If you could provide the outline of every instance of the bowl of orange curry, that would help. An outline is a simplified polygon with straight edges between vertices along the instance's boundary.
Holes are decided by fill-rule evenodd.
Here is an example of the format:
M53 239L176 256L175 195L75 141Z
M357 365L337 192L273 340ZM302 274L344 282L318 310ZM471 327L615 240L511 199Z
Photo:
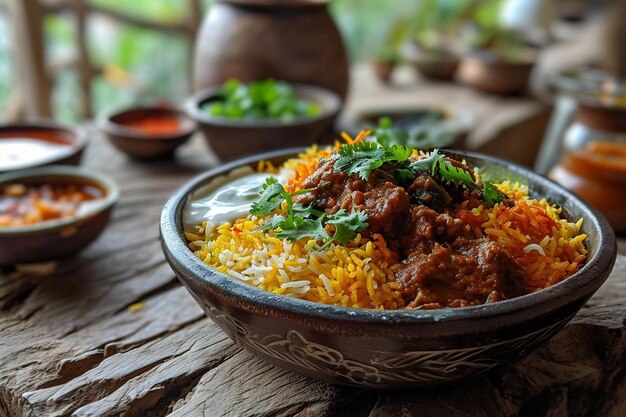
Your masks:
M98 127L107 137L114 146L123 152L136 159L151 159L169 156L181 145L187 142L196 129L196 123L183 112L170 105L163 104L152 106L140 106L127 109L102 117L97 123Z
M0 265L9 265L44 262L68 257L83 249L97 238L107 226L112 210L120 195L117 185L106 176L87 169L69 166L52 166L0 175Z

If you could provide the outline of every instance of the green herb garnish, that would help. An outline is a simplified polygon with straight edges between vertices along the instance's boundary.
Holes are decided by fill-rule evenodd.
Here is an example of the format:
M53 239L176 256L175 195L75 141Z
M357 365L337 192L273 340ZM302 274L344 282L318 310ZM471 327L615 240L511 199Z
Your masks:
M218 99L209 102L203 107L212 117L230 119L249 119L253 120L274 119L287 123L291 122L297 117L313 117L321 114L321 108L319 104L298 98L290 85L284 82L269 80L255 82L244 84L237 80L233 79L227 81L219 93Z
M384 164L389 162L398 163L406 162L412 153L412 149L399 145L383 146L376 142L363 141L352 145L342 145L338 152L339 156L334 166L338 170L343 171L349 174L357 174L366 181L372 171L379 168Z
M498 190L492 182L486 181L483 184L483 191L482 189L483 196L488 207L491 207L500 202L507 197Z
M367 216L364 212L356 211L349 213L343 209L332 215L328 215L309 206L293 203L293 196L313 191L311 189L303 190L293 193L287 193L281 184L274 177L269 177L264 185L260 200L252 205L250 213L258 216L270 214L282 206L282 202L286 200L286 215L277 214L267 219L265 223L256 230L277 230L276 237L285 238L294 242L304 238L308 238L318 241L322 241L321 249L326 247L335 241L345 245L355 239L357 233L368 227ZM331 237L326 230L326 225L332 225L335 230Z
M394 127L392 120L388 117L384 117L379 120L379 126L372 131L371 138L383 146L400 145L423 150L451 146L454 142L458 133L458 129L443 121L443 116L431 115L420 119L418 124L407 130Z
M425 171L429 172L431 176L444 182L471 190L481 190L486 203L490 207L506 197L492 184L486 182L481 189L470 172L454 165L441 154L438 149L434 149L428 157L411 162L408 157L414 152L412 148L399 145L386 145L369 141L348 145L343 145L339 150L339 157L335 163L335 169L351 174L357 174L366 181L371 172L380 168L385 164L392 164L390 168L393 176L400 185L407 186L414 180L418 172Z

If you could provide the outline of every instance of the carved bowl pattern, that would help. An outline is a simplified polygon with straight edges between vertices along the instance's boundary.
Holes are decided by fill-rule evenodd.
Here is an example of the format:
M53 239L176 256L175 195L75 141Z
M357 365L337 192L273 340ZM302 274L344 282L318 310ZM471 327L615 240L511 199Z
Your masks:
M562 206L567 216L585 219L583 231L588 234L589 260L578 273L553 287L513 299L476 307L422 311L385 311L344 308L318 304L266 292L224 275L204 264L187 248L182 229L182 210L191 192L216 177L244 165L255 166L262 158L278 164L298 151L291 149L239 160L203 174L182 187L165 206L161 220L161 239L166 258L179 278L206 313L233 339L247 350L264 360L299 373L333 383L374 388L414 388L459 381L494 369L512 364L555 334L568 322L607 278L615 261L616 247L614 235L607 221L575 196L553 182L526 169L500 160L472 153L451 153L467 160L474 165L507 175L526 178L534 195L544 197Z

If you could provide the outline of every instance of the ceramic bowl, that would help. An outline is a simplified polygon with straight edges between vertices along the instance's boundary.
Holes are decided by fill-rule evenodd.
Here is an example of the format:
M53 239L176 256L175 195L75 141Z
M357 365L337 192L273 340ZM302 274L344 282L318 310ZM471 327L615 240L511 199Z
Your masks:
M446 146L442 145L438 145L439 148L445 148L464 149L468 138L475 124L472 116L468 113L457 112L449 108L424 106L412 108L394 108L386 107L366 109L360 110L357 115L357 125L354 130L360 131L377 127L381 118L387 117L391 119L395 127L409 132L425 123L432 123L438 131L451 135L452 143Z
M33 225L14 227L0 227L0 265L8 265L44 262L68 257L83 249L98 237L108 224L113 207L119 199L120 195L117 185L106 176L87 169L69 166L51 166L0 175L0 186L11 183L32 184L48 184L52 183L90 185L101 189L104 193L104 197L88 211L73 217L42 222Z
M587 234L588 260L579 272L550 288L516 298L485 305L454 309L385 311L335 307L269 293L227 276L204 264L188 248L183 235L182 212L190 194L213 179L238 167L255 166L261 158L278 164L295 154L293 149L252 157L228 164L199 176L182 187L165 205L161 219L161 240L166 258L181 281L205 312L234 340L261 359L299 373L333 383L375 388L415 388L459 381L515 362L559 331L577 312L608 277L616 258L616 243L614 234L605 219L574 195L551 181L522 167L474 153L445 152L455 157L464 158L473 165L507 175L527 178L532 195L547 198L563 207L566 216L573 219L584 218L583 232Z
M33 140L51 144L62 145L68 149L59 152L47 154L45 152L40 154L40 156L19 164L13 164L9 167L4 168L0 163L0 173L56 164L73 165L78 165L81 160L83 152L87 144L87 136L83 129L70 127L47 119L35 119L23 122L6 124L0 125L0 146L5 140L18 141L24 140L28 141ZM10 145L15 152L14 142ZM26 152L33 153L32 149L25 151ZM0 152L6 152L6 150L0 150Z
M297 84L291 84L296 96L317 103L321 106L321 113L314 117L300 117L289 123L273 120L251 121L222 119L211 117L202 107L217 98L220 87L205 90L197 94L188 100L186 107L189 115L197 122L211 148L220 159L227 160L242 156L284 147L310 145L319 139L326 132L330 129L340 110L341 102L339 96L329 90L309 85Z
M460 67L458 71L458 77L461 82L479 91L492 94L509 95L522 93L527 89L532 71L534 67L534 57L524 60L514 62L502 60L488 53L483 53L477 52L464 57L461 61Z
M98 119L97 124L100 131L104 133L113 145L133 158L138 159L152 159L169 156L180 146L188 141L197 128L196 123L182 111L172 106L164 105L140 106L127 109L107 115ZM174 118L178 123L179 129L174 132L148 134L137 129L130 128L129 124L144 120L164 119L162 118Z
M429 79L435 80L448 81L453 80L460 64L460 58L456 53L442 49L428 49L422 48L416 45L410 45L404 53L405 58L415 69L419 74Z

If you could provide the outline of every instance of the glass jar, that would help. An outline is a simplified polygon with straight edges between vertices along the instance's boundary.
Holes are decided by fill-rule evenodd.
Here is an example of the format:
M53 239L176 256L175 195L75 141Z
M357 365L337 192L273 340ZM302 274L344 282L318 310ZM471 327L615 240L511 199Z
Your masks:
M620 100L607 100L605 95L601 94L595 97L581 96L577 97L577 111L573 122L565 132L563 143L563 152L560 162L550 171L550 177L581 197L604 214L617 233L626 233L626 108Z

